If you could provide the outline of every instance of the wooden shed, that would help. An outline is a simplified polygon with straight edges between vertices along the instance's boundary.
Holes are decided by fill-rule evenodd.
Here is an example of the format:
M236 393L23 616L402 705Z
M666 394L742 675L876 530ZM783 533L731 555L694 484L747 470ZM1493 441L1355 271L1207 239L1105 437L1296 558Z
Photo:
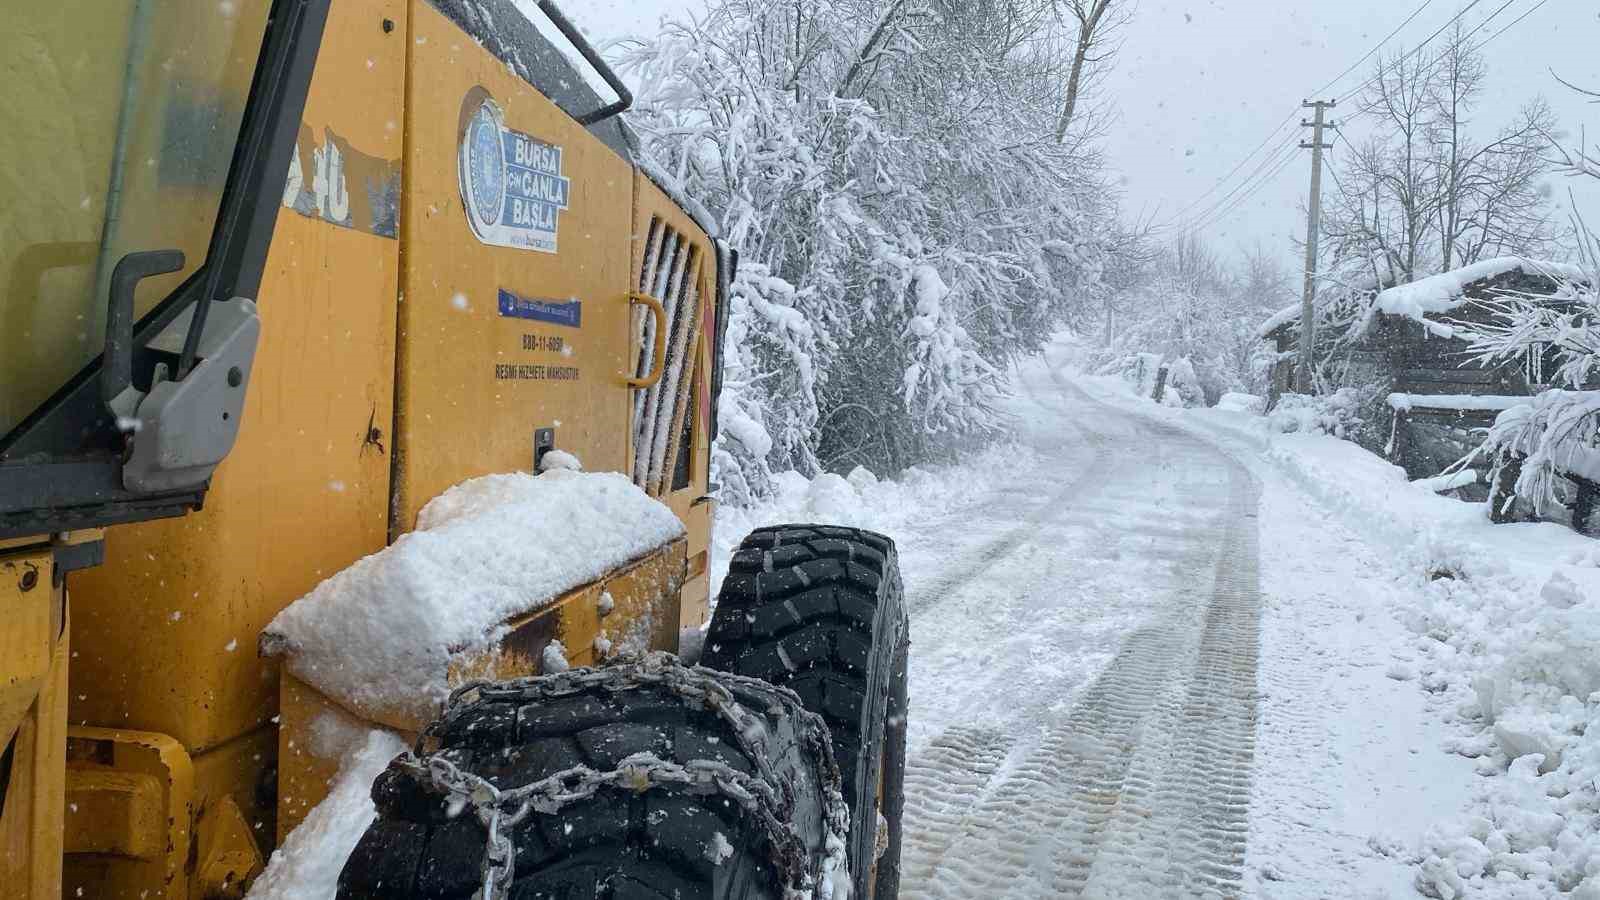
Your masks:
M1366 425L1357 440L1403 467L1413 479L1435 476L1477 446L1482 437L1475 431L1490 426L1499 412L1546 388L1532 377L1534 369L1525 359L1487 367L1470 358L1467 341L1457 334L1462 324L1487 323L1494 313L1480 302L1511 294L1562 303L1557 294L1562 281L1583 278L1580 271L1568 266L1515 257L1488 260L1400 286L1336 292L1319 307L1318 366L1327 387L1355 387L1371 393ZM1292 383L1299 332L1299 314L1287 309L1263 325L1261 337L1274 343L1278 352L1274 375L1274 398Z

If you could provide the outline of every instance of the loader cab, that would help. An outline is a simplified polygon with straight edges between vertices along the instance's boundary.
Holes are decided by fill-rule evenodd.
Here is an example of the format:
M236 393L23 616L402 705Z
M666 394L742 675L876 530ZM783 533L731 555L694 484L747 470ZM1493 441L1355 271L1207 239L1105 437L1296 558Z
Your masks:
M299 118L320 34L322 9L315 3L242 0L218 4L164 4L140 0L68 2L11 10L0 44L8 88L0 99L6 127L0 141L0 330L7 342L0 359L0 539L182 514L200 505L212 469L231 444L252 355L253 305L275 216L257 201L288 159L282 136ZM152 429L136 441L139 404L149 399ZM226 343L230 359L222 371L204 364ZM130 479L128 465L137 444L144 461Z

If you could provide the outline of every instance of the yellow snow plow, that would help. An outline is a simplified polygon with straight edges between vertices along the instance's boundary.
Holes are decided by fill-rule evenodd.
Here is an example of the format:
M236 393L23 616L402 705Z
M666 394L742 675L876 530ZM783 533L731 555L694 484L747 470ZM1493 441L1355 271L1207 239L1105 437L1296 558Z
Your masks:
M62 0L10 10L0 45L0 575L0 898L241 898L258 880L277 897L822 896L848 877L859 896L893 896L897 888L906 632L893 544L879 535L822 525L760 529L735 554L714 619L709 604L710 444L715 435L721 330L737 255L642 162L622 118L629 92L553 3L504 0ZM291 854L272 854L317 812L365 828L354 847L312 829L299 842L341 874L337 885L297 881ZM330 790L351 759L349 736L373 733L407 747L354 803ZM676 660L681 633L709 625L703 668Z

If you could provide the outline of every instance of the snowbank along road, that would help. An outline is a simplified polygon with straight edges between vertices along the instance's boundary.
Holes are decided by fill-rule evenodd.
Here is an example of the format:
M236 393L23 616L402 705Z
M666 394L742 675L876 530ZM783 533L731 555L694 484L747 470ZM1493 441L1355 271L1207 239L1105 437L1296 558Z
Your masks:
M1257 704L1256 673L1259 616L1257 510L1259 487L1253 475L1217 446L1189 432L1097 402L1047 365L1023 367L1018 405L1026 442L1037 452L1038 472L972 507L949 512L942 559L905 559L912 621L913 732L908 768L903 893L908 898L1156 897L1231 896L1241 893Z

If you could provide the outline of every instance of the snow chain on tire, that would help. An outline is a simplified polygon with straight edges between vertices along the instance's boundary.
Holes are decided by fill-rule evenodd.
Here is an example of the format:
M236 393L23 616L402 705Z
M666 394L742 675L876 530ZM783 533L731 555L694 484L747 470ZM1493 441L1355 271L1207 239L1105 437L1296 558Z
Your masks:
M657 652L608 665L498 683L472 683L453 691L443 715L420 734L414 750L392 762L387 777L404 777L436 798L450 820L470 809L485 835L478 900L507 900L516 879L517 849L509 834L534 815L553 816L606 788L637 796L655 788L680 787L702 797L721 796L750 814L787 900L830 900L836 881L849 878L845 840L851 823L823 718L805 709L795 694L757 679L679 664L675 656ZM447 745L451 734L470 733L488 706L520 708L600 692L616 695L653 689L667 693L688 708L712 711L727 727L744 756L754 764L755 773L744 772L718 759L671 762L649 751L630 753L606 771L575 764L524 785L503 787L459 764L466 755ZM818 855L793 825L796 803L805 800L792 778L785 778L771 765L776 749L768 745L770 731L762 715L794 721L802 748L815 764L825 834ZM384 778L373 787L382 818ZM340 879L343 898L355 858Z
M852 814L850 857L856 899L892 900L898 891L904 768L908 623L894 542L885 536L853 528L819 525L784 525L754 530L734 553L705 642L702 664L792 688L807 706L826 720Z

